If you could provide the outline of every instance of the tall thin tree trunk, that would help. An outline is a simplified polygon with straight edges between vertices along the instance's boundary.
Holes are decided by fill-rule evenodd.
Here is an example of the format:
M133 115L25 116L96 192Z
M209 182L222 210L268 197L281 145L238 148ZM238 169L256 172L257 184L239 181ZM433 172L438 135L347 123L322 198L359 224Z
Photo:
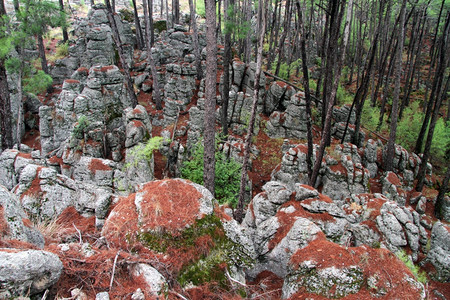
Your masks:
M151 39L146 38L147 55L147 59L150 66L153 82L152 86L153 88L152 97L155 103L158 110L162 110L161 95L159 85L158 75L155 63L152 55L151 48L152 50ZM143 0L144 19L145 23L145 28L147 37L151 35L150 31L151 29L150 22L152 22L147 7L148 6L152 5L151 1Z
M135 26L136 30L136 34L137 46L139 50L142 50L144 47L144 41L142 29L140 23L139 17L137 9L137 5L136 0L132 0L134 17Z
M229 102L230 80L230 76L231 52L231 31L229 28L228 23L232 21L228 13L228 7L234 8L234 0L224 0L224 11L225 33L224 43L225 42L224 48L223 77L222 104L222 116L221 114L222 132L224 137L228 136L228 106Z
M172 0L172 24L179 24L180 22L180 7L179 0Z
M243 218L243 212L245 191L245 187L247 182L247 178L248 164L250 153L251 142L253 135L254 126L256 114L256 107L259 96L260 77L261 73L262 61L262 54L264 42L265 29L266 25L266 19L265 14L267 1L263 0L262 8L263 8L258 15L259 25L260 32L258 32L258 39L257 62L255 74L254 88L253 93L253 99L249 123L245 140L243 165L242 165L240 186L239 197L237 208L234 215L237 222L241 223Z
M297 0L296 3L299 19L301 39L301 51L302 63L303 79L303 83L305 91L306 101L306 111L307 133L307 143L308 147L307 156L307 164L308 180L310 180L312 176L312 167L313 147L312 124L311 102L311 98L309 86L309 76L307 64L306 45L307 34L303 22L302 9L301 9L299 0Z
M395 78L394 86L394 90L392 102L391 116L390 129L389 139L387 144L387 148L383 159L385 171L393 171L393 160L394 156L396 135L398 115L398 109L400 89L402 69L402 56L404 41L404 23L406 11L406 0L403 0L402 5L400 12L400 19L399 28L398 43L396 51L396 65L394 78Z
M45 53L45 48L43 39L42 35L38 34L39 35L36 35L37 42L38 44L39 56L41 60L41 66L43 71L47 74L49 74L48 66Z
M197 24L195 16L195 9L194 5L193 0L189 0L190 14L190 19L191 27L193 31L192 37L193 41L195 59L195 63L197 71L197 79L200 80L203 78L203 72L201 62L201 53L199 44L198 33Z
M62 28L63 37L63 41L66 42L68 41L68 34L67 29L64 25ZM64 5L64 0L59 0L60 10L63 14L65 12Z
M205 0L206 26L206 37L207 41L206 52L206 66L205 89L205 103L204 126L204 173L203 177L205 186L214 196L215 192L215 119L217 72L217 49L215 0Z
M132 81L128 64L123 53L123 49L120 37L114 17L113 11L109 0L104 0L107 7L107 15L111 28L113 39L115 43L118 53L121 64L125 74L125 83L131 102L133 109L138 103L137 98L134 92L133 83Z
M280 39L278 46L278 56L276 68L275 73L276 76L278 76L282 60L283 60L284 56L284 49L286 37L288 33L290 26L290 22L292 10L290 9L291 5L291 0L286 0L285 15L285 17L283 27L283 33Z
M6 71L4 61L3 59L0 59L0 116L1 124L0 122L1 130L1 145L2 149L12 148L13 144L12 130L11 119L11 104L8 84ZM2 25L4 18L2 17L6 15L6 11L3 0L0 0L0 25Z
M325 148L330 143L331 137L331 125L332 113L342 68L345 57L345 50L347 47L348 35L344 34L340 52L337 58L331 59L332 55L337 51L339 32L345 4L345 0L339 3L339 0L330 0L332 9L330 21L331 25L330 30L330 37L332 37L329 43L327 51L327 64L334 60L334 65L327 66L327 70L333 70L333 74L334 76L328 93L327 91L328 104L323 106L327 108L324 120L321 140L319 149L309 183L310 186L315 186L324 154ZM345 27L350 26L347 22ZM343 32L348 32L345 28ZM326 90L324 87L324 94Z
M148 10L149 17L148 18L148 24L150 32L150 46L153 47L155 39L154 37L154 33L153 14L153 0L147 0ZM147 30L147 39L149 39L148 32Z
M443 218L443 213L442 211L444 203L444 197L448 190L448 186L450 177L450 167L448 164L447 168L447 172L446 170L445 176L441 184L439 191L439 193L436 199L436 202L434 211L436 218L441 219Z
M23 66L22 65L19 69L18 74L18 81L17 85L18 93L18 111L16 129L16 133L17 147L19 151L21 150L22 130L24 120L23 119L23 96L22 81L23 77L22 74L23 70Z

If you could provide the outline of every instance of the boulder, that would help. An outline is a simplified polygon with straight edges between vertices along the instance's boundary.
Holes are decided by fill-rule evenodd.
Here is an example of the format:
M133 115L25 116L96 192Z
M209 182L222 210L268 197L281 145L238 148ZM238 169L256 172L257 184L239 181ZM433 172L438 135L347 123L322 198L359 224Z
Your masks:
M177 232L191 225L198 219L211 214L213 210L211 193L203 187L199 185L183 179L169 179L167 180L158 180L149 182L143 185L141 189L127 197L120 200L108 217L102 230L102 235L112 244L122 245L136 238L139 232L152 231L158 231Z
M17 196L8 191L6 188L0 185L0 235L2 239L7 240L7 239L24 241L35 245L40 248L44 248L44 239L41 233L37 229L33 227L31 222L23 209Z
M134 277L138 277L142 276L147 285L147 289L151 295L157 296L164 293L168 288L168 284L165 278L154 268L147 264L141 263L130 266L130 270Z
M431 234L431 246L427 256L426 261L430 262L434 266L436 270L435 276L437 280L444 282L450 282L450 227L442 222L438 221L433 226Z
M41 292L50 287L57 282L63 269L63 265L58 256L49 252L36 250L18 251L12 249L7 251L0 251L0 298L9 298L19 296L33 295Z

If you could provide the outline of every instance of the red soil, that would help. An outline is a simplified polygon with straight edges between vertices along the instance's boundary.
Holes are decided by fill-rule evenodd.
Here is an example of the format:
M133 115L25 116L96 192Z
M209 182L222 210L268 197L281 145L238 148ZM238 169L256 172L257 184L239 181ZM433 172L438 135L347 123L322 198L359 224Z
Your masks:
M6 221L4 214L4 209L2 205L0 205L0 237L4 238L2 237L6 235L7 235L9 231L9 227Z

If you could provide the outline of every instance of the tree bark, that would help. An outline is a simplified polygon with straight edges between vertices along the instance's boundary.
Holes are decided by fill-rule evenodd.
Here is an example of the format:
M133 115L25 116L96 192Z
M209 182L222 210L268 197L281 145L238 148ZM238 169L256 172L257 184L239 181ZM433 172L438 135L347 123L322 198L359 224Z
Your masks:
M153 0L147 0L148 10L149 17L148 20L148 24L150 32L150 46L153 47L155 39L154 37L154 33L153 14ZM148 32L147 30L147 39L149 39ZM162 0L161 1L162 3Z
M267 1L262 0L264 9L260 10L258 17L260 25L260 30L258 38L257 61L255 76L253 95L253 99L251 111L250 120L245 139L243 164L242 166L240 186L239 197L237 208L234 214L234 216L237 222L241 223L243 218L243 212L245 191L245 187L247 182L247 178L248 164L250 153L251 142L253 135L254 126L256 114L256 107L259 95L260 78L261 73L262 59L262 55L264 40L266 21L265 14Z
M139 50L142 50L144 47L144 41L142 29L141 27L139 18L137 8L136 0L132 0L134 17L135 26L136 30L136 34L137 46Z
M205 89L205 103L204 126L204 173L203 177L205 186L214 196L215 192L215 119L217 72L217 49L216 26L216 21L215 0L205 0L206 26L206 37L207 41L206 52L206 66Z
M42 35L38 34L36 37L38 45L39 56L41 60L41 66L43 71L47 74L49 74L48 66L45 53L45 48L43 39Z
M230 75L231 53L231 31L229 28L228 23L232 21L228 13L228 7L234 8L234 0L224 0L224 15L225 29L224 46L223 79L222 102L222 113L221 117L222 129L222 133L224 137L228 136L228 106L229 102L230 80Z
M63 37L63 41L66 42L68 41L68 34L67 29L64 25L62 28ZM60 9L62 13L65 13L64 4L64 0L59 0Z
M445 194L447 193L450 176L450 166L447 166L447 172L446 170L445 176L440 187L438 196L437 197L434 211L436 218L441 219L443 218L442 212L442 208L443 208Z
M12 148L13 144L12 130L11 117L11 104L8 84L6 71L5 67L4 60L0 58L0 116L1 124L0 122L1 130L1 145L2 149ZM6 14L6 11L3 0L0 0L0 25L3 25L3 18Z
M303 23L302 9L301 9L299 0L297 0L296 3L299 19L299 25L301 37L301 50L302 62L303 80L303 84L305 89L306 103L306 111L307 133L307 143L308 147L307 156L307 164L308 180L310 180L312 176L312 167L313 147L312 124L311 102L311 98L309 86L309 76L307 64L306 45L307 34Z
M107 7L107 15L111 28L113 39L115 43L118 53L121 64L125 74L125 83L131 102L133 109L138 103L137 98L134 92L133 83L132 81L128 64L123 53L123 49L120 37L114 17L113 11L109 0L104 0Z
M344 35L340 53L337 58L332 59L332 55L337 51L337 44L339 35L339 31L345 4L345 0L340 3L341 7L339 11L339 0L330 0L332 9L330 21L331 25L330 30L330 37L332 37L328 45L327 53L327 70L333 70L333 77L328 77L333 79L332 85L327 95L328 101L328 105L323 104L323 110L326 106L326 113L323 122L324 126L322 132L321 142L309 183L310 186L315 186L324 154L325 148L330 143L331 137L331 122L334 103L344 60L345 60L345 51L348 39L348 35ZM332 60L336 63L328 66L328 65ZM345 26L349 25L347 22Z
M197 79L200 80L203 78L203 71L201 61L201 53L199 44L198 33L197 24L195 16L195 9L194 5L193 0L189 0L190 14L190 21L193 32L192 36L194 49L195 60L195 64L197 71Z
M180 22L180 7L179 0L172 0L172 24L179 24Z
M396 51L396 61L394 89L391 113L390 132L384 159L383 158L384 166L384 171L393 171L393 160L394 156L397 125L398 115L398 109L400 89L402 69L402 57L404 41L404 23L406 11L406 0L403 0L402 5L400 12L400 19L399 28L398 43Z
M162 109L161 99L161 95L159 87L158 73L157 72L156 67L151 51L152 47L151 44L151 40L147 38L146 41L147 53L147 57L148 63L150 67L151 72L153 81L152 85L153 89L152 96L158 110ZM146 33L147 37L151 35L150 30L150 25L151 19L148 12L147 5L151 5L150 1L143 0L143 5L145 24Z

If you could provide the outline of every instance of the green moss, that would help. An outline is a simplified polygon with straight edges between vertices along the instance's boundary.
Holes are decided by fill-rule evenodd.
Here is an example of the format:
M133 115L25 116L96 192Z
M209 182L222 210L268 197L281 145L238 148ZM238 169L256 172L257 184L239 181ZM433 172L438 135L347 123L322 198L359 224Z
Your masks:
M210 250L203 254L197 259L184 266L178 276L177 281L183 286L190 284L199 285L206 282L214 282L223 288L227 288L228 281L224 272L225 267L233 264L242 265L249 265L253 262L245 253L241 245L234 243L226 236L220 219L214 215L208 215L203 218L198 220L190 227L176 234L162 231L152 231L139 234L138 238L145 246L154 251L164 253L168 248L185 249L192 249L197 247L196 242L197 239L204 236L209 236L212 241Z
M165 30L167 30L167 24L166 20L158 20L153 23L155 31L157 32L161 32Z

